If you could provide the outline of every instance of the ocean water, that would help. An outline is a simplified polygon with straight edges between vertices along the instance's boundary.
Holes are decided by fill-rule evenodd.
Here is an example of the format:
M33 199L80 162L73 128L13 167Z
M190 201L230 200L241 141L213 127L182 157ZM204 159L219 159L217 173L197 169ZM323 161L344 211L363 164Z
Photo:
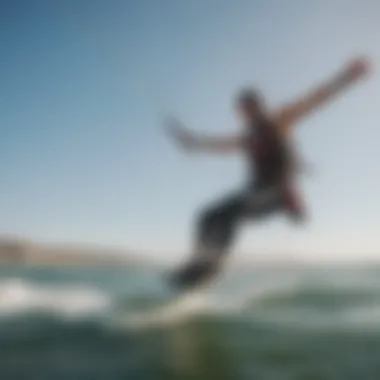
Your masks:
M231 270L206 292L192 295L176 304L167 301L162 279L163 271L153 267L129 268L65 268L4 266L0 268L0 380L20 379L115 380L197 379L322 380L380 380L380 267L372 265L333 265L313 267L299 266L284 268L248 268Z

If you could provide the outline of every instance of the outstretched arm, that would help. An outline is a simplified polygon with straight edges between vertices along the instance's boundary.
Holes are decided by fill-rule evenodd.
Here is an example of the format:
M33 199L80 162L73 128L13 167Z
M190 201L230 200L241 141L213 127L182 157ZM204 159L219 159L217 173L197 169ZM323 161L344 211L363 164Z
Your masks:
M184 128L181 123L173 119L166 122L166 128L171 136L180 147L188 151L207 152L222 154L232 153L242 148L243 144L241 136L200 136Z
M369 70L369 65L367 61L363 59L355 59L348 64L343 70L334 77L308 93L300 99L282 109L277 116L279 119L279 124L285 132L295 124L319 108L324 105L349 88L353 84L363 77Z

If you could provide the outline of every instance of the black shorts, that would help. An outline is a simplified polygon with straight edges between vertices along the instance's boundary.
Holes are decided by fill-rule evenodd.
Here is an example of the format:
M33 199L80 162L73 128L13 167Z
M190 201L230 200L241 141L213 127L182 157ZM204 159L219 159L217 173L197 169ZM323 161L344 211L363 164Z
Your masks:
M295 188L290 186L268 185L261 185L247 188L246 190L236 192L215 203L208 209L208 213L230 216L234 219L246 220L253 219L260 219L279 212L284 212L289 216L297 218L303 215L303 204L298 193Z

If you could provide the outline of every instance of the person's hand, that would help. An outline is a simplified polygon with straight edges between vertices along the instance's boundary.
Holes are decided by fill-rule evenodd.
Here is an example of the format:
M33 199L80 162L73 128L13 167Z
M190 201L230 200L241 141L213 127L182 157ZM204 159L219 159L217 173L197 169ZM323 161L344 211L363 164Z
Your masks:
M181 148L188 151L194 149L197 144L197 137L183 126L183 124L176 119L172 117L166 118L165 123L165 128L169 134Z
M369 73L370 69L370 62L368 59L362 58L358 58L351 60L347 65L346 69L346 73L352 80L358 79Z

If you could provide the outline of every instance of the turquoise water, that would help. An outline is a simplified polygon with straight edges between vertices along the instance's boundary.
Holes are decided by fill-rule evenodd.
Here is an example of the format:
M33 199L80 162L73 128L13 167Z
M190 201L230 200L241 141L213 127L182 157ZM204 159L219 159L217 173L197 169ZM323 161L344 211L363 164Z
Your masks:
M138 311L142 315L154 315L155 305L164 303L165 292L160 270L152 268L91 268L57 269L38 267L0 267L0 379L71 379L106 380L185 379L334 380L380 380L380 266L349 266L274 268L248 269L231 271L205 294L198 294L198 301L188 309L178 306L167 320L138 329L127 323L122 326L114 322L119 319L128 322Z

